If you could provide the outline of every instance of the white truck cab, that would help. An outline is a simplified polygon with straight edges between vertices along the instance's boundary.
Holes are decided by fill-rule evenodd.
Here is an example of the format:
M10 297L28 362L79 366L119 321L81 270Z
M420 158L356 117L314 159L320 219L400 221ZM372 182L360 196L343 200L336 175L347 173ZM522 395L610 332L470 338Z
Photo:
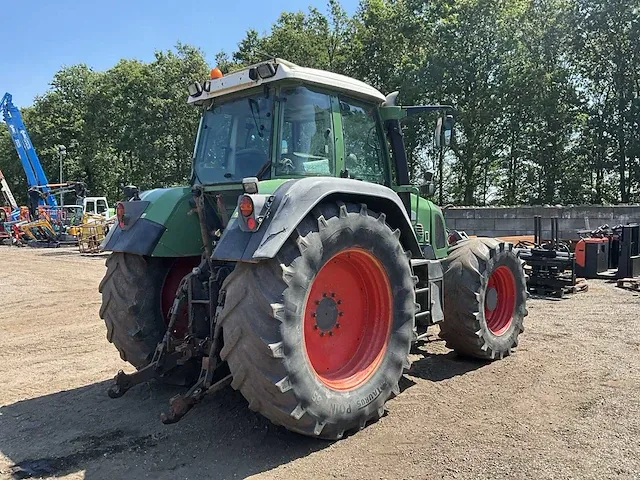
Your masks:
M85 214L101 215L105 217L109 217L110 215L109 205L106 197L87 197L83 199L83 209Z

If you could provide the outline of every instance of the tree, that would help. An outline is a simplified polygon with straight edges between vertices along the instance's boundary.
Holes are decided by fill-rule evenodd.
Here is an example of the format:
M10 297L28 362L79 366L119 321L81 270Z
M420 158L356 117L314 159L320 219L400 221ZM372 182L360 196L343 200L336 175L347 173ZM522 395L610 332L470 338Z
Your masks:
M581 76L581 88L585 91L586 102L590 112L600 112L605 117L603 122L598 125L598 131L591 133L597 137L596 141L612 145L617 163L619 190L619 200L626 204L630 200L632 183L637 185L637 179L629 176L630 171L635 171L638 158L638 143L637 139L638 127L638 97L640 93L640 74L637 67L638 52L640 48L640 22L638 14L640 10L640 0L575 0L572 16L572 27L575 32L574 39L574 57Z
M95 72L83 64L63 68L53 78L50 90L36 99L33 106L22 111L25 122L49 179L57 181L58 161L56 146L62 144L66 146L68 154L64 160L65 180L81 180L86 182L91 194L106 195L113 201L121 196L119 184L135 183L143 189L188 183L193 147L199 116L198 110L186 103L186 85L195 80L201 80L208 75L208 67L201 52L194 47L178 44L174 51L156 52L154 61L148 63L132 60L122 60L106 72ZM25 201L26 184L22 181L24 175L8 135L4 128L0 137L0 165L19 198Z

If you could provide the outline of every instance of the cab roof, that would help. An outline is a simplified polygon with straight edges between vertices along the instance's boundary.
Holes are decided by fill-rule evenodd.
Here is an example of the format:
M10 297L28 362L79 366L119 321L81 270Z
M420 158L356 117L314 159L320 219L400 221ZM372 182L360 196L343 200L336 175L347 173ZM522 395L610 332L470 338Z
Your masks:
M380 91L361 81L342 75L327 71L299 66L285 60L278 58L250 66L215 79L207 80L201 87L201 93L188 96L188 104L200 104L209 99L215 98L258 86L285 80L296 80L307 84L311 84L347 94L376 103L384 103L385 97ZM271 77L263 78L257 74L259 67L268 65L269 63L275 72ZM273 70L268 67L264 69L270 72Z

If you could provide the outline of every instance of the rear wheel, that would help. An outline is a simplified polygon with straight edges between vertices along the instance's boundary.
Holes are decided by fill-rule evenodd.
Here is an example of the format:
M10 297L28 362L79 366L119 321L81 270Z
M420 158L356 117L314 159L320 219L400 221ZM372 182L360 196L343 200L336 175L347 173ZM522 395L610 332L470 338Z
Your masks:
M130 363L139 369L148 365L152 358L157 345L162 339L167 327L167 314L175 296L180 279L199 263L199 257L169 258L155 258L126 253L113 252L106 261L107 271L99 287L102 297L100 316L104 319L107 329L107 339L116 346L122 359ZM180 336L185 335L188 324L188 317L186 307L179 315L174 334ZM171 375L170 383L188 383L192 374L183 369L181 374Z
M385 222L385 216L367 210L366 206L340 203L322 205L302 222L275 259L255 264L239 264L224 284L225 303L220 320L225 341L220 357L228 362L233 378L232 386L242 392L252 409L259 412L275 423L302 434L329 439L339 439L347 431L364 427L368 421L379 418L389 397L398 391L398 383L404 367L409 368L408 355L411 343L415 299L410 263L399 242L399 232L393 232Z
M524 330L523 319L527 315L526 302L526 278L519 259L512 249L512 245L492 238L474 238L459 242L450 249L448 257L445 261L444 288L445 295L444 302L445 321L440 325L440 335L446 342L448 347L461 354L482 359L496 359L509 355L518 343L518 336Z

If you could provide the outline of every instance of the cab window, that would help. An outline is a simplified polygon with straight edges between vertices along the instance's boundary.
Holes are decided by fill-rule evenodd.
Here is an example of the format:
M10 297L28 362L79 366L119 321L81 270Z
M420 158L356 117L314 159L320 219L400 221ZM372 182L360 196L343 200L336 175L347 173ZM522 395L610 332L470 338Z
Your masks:
M350 177L380 184L387 184L387 173L376 118L376 106L343 97L339 98L342 121L344 143L345 167Z
M330 96L301 86L293 88L283 89L281 93L282 116L281 131L281 139L279 143L279 150L274 167L275 176L287 176L294 175L309 176L318 175L333 176L335 171L335 154L333 140L333 131L331 101Z
M435 216L435 247L438 249L445 248L447 244L446 232L443 217L437 214Z
M98 214L102 214L106 212L107 210L107 205L105 200L103 199L98 199L97 202L96 210Z
M245 177L259 176L263 180L270 169L271 135L273 115L273 95L268 96L264 91L257 94L234 98L214 104L204 113L201 123L195 155L194 172L197 180L203 184L240 182Z
M88 213L95 213L96 209L95 202L96 201L90 200L86 202L85 211Z

